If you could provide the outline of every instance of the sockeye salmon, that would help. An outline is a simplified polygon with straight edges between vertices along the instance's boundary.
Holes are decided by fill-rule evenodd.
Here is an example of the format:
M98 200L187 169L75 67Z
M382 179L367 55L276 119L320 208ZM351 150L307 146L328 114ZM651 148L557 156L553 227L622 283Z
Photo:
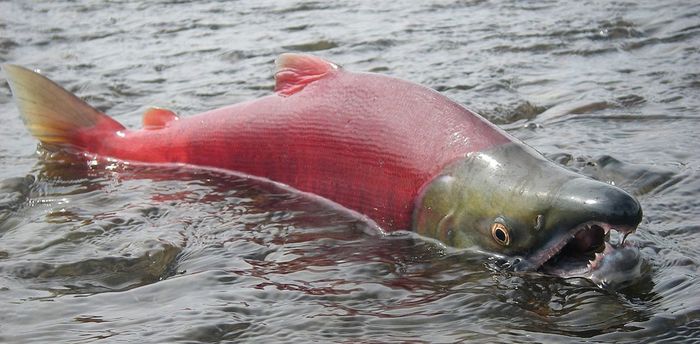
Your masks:
M350 72L329 61L309 55L283 54L276 60L275 93L265 97L182 118L165 109L152 108L145 112L142 130L130 130L41 75L13 64L3 66L25 125L47 150L64 150L143 163L177 163L231 170L265 178L323 197L368 217L385 231L412 230L457 248L471 248L507 259L515 270L538 270L565 277L578 276L589 278L599 285L616 285L636 278L640 272L640 252L623 241L637 227L643 215L638 200L617 187L576 174L552 162L475 113L435 91L410 82L378 74ZM609 239L611 231L618 231L622 239L612 244Z

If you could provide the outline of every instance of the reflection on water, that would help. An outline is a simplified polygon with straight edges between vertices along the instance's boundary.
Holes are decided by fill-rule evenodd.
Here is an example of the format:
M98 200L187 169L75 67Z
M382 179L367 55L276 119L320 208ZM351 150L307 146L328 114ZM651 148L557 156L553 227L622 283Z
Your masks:
M408 232L383 236L356 217L324 201L250 178L210 171L101 162L91 168L71 157L34 152L36 143L24 129L5 82L0 82L0 136L0 305L0 342L224 342L555 342L695 342L700 340L700 308L698 274L700 259L698 117L700 6L689 1L592 3L495 1L395 2L382 3L242 1L233 3L172 1L110 2L38 2L0 1L0 60L36 67L125 124L136 127L146 106L167 106L184 116L270 93L273 57L287 50L314 52L356 71L381 72L425 84L476 110L566 167L625 188L639 197L646 215L637 233L626 239L641 247L645 262L641 281L621 291L602 290L583 280L563 280L531 273L520 274L501 269L495 260L469 252L455 251Z

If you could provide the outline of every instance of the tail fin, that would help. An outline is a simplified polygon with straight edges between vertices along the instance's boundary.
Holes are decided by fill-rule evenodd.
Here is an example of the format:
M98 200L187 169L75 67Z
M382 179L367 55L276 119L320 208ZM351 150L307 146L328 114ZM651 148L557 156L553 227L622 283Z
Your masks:
M105 114L92 107L74 95L40 74L16 65L5 64L1 67L5 72L10 87L25 124L32 135L41 141L44 146L50 149L54 148L75 147L81 149L88 149L87 142L83 142L82 135L86 130L102 130L114 132L125 129L123 126Z

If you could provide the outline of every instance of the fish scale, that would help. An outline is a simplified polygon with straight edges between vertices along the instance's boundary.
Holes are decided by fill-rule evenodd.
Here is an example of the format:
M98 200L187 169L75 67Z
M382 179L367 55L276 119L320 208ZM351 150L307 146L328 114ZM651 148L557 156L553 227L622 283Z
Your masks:
M386 231L411 228L411 217L415 199L421 187L435 176L445 165L471 152L511 140L503 132L432 90L389 77L371 74L353 73L339 69L288 95L275 95L181 119L156 130L125 131L123 137L93 131L85 132L84 141L102 141L102 147L92 153L121 159L148 162L176 162L227 169L264 177L322 196L368 216ZM466 130L472 133L470 141L455 139L465 135ZM323 60L318 59L311 62L325 64Z

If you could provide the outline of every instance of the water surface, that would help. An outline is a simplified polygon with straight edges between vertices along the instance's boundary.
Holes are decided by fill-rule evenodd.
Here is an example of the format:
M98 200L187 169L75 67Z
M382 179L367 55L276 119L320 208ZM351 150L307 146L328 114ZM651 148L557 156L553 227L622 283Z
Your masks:
M351 70L379 72L424 84L477 111L554 160L574 170L623 187L638 197L646 215L637 233L627 239L641 247L645 263L642 280L623 290L604 290L582 281L503 271L482 256L451 250L409 233L381 237L362 221L312 198L244 177L214 172L104 162L89 168L64 156L37 153L35 140L25 131L5 81L0 79L0 262L0 341L7 342L332 342L621 342L700 342L700 200L700 138L700 6L694 1L581 1L435 1L429 2L295 1L92 1L0 1L0 60L38 69L129 127L139 127L142 111L154 105L170 108L184 116L271 93L273 59L284 51L310 52L334 61Z

